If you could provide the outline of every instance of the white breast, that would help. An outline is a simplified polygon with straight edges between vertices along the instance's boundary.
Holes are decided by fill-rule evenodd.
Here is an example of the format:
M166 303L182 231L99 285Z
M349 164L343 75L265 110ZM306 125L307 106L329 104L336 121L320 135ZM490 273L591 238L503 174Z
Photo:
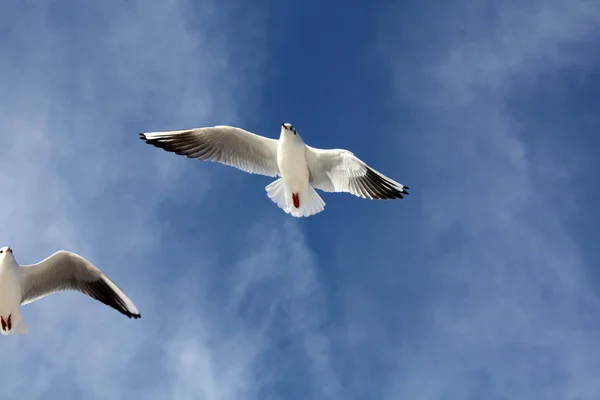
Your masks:
M302 141L295 138L282 137L279 141L278 146L278 154L277 156L279 169L285 184L291 192L298 193L303 192L308 184L309 178L309 172L305 155L306 147Z
M18 272L18 266L14 267L10 266L3 266L0 270L0 314L13 311L15 307L19 307L21 299L21 291L20 278Z

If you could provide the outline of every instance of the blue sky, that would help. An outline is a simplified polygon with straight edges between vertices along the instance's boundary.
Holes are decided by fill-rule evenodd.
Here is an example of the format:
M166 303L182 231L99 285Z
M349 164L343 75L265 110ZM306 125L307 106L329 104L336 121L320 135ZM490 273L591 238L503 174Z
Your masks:
M0 377L1 398L54 399L398 399L583 400L598 398L600 365L595 351L600 345L600 282L597 222L600 77L600 3L585 0L463 1L417 1L364 3L192 1L45 2L0 0L0 136L0 161L4 189L0 198L0 244L11 246L20 264L35 263L58 249L72 250L92 260L127 292L143 314L136 322L76 293L61 293L23 308L30 335L4 338L0 345L5 367ZM403 201L366 201L347 194L323 194L326 211L308 219L294 219L277 208L263 191L270 178L247 175L228 167L180 158L142 143L136 133L230 123L275 138L283 121L292 122L310 146L347 148L378 170L411 187L411 195Z

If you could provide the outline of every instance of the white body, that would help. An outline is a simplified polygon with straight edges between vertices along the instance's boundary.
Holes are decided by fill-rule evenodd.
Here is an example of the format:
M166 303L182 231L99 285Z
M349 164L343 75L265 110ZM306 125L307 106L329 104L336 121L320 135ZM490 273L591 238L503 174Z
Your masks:
M268 196L281 208L286 212L296 217L307 217L318 213L324 210L325 203L310 184L310 172L307 157L308 149L303 140L294 128L288 124L283 124L281 130L280 137L277 143L277 157L278 174L282 177L266 187Z
M301 193L306 190L309 184L309 171L306 158L306 146L302 139L298 135L294 135L291 131L282 128L277 150L277 161L279 168L280 174L287 189L293 193Z
M7 331L0 329L0 333L6 335L11 333L19 333L23 334L27 333L27 328L20 314L20 307L22 294L20 277L19 272L19 267L14 259L8 259L4 262L0 262L0 317L7 321L10 315L11 323L11 330Z
M19 267L17 263L13 259L0 263L0 316L9 313L20 306L21 296L21 283L18 269Z

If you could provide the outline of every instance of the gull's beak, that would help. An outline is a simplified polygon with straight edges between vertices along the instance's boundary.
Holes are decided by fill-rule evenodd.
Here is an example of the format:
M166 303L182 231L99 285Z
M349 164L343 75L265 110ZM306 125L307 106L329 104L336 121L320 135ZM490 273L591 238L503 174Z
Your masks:
M286 123L282 123L281 126L285 129L286 129L285 124Z
M8 246L7 251L8 253L12 253L12 249L9 247Z

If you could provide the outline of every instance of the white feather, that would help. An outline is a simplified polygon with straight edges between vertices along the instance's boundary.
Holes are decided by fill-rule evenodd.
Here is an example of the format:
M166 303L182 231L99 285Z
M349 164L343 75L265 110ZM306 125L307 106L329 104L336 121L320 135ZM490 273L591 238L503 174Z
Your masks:
M347 192L362 198L373 199L386 199L401 198L408 193L406 191L407 187L389 178L370 167L348 150L340 149L325 150L307 146L307 160L311 178L310 183L314 187L327 192Z
M228 126L216 126L214 127L196 128L187 130L141 133L141 138L150 144L170 152L196 159L216 162L237 168L246 172L274 177L280 173L277 163L277 140L257 135L239 128Z

